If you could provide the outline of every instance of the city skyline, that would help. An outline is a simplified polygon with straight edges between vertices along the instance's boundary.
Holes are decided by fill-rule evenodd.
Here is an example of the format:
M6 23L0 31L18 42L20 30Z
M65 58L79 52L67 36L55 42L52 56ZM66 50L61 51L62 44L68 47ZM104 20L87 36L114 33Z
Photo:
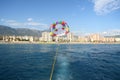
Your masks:
M107 34L108 32L115 31L120 32L120 0L0 0L0 11L1 9L0 18L0 24L2 25L6 25L15 28L27 28L43 30L45 29L49 29L49 26L54 22L63 20L67 22L70 27L70 30L75 33L78 34L100 33Z

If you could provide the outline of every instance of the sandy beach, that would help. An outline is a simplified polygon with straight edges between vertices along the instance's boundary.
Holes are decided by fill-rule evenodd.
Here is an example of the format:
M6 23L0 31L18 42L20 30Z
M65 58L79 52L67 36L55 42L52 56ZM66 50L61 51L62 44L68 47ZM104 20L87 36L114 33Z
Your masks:
M103 42L105 43L99 42L36 42L22 41L12 42L8 42L0 41L0 44L120 44L120 42Z

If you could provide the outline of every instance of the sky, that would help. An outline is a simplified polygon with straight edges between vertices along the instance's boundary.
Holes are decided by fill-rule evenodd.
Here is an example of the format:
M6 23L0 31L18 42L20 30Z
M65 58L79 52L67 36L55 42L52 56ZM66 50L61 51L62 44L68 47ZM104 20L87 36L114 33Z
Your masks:
M120 0L0 0L0 25L4 25L9 26L15 28L26 28L43 30L45 29L49 29L50 25L55 22L58 21L65 21L69 25L70 29L71 32L80 33L95 33L102 32L107 33L107 31L119 31L120 33Z

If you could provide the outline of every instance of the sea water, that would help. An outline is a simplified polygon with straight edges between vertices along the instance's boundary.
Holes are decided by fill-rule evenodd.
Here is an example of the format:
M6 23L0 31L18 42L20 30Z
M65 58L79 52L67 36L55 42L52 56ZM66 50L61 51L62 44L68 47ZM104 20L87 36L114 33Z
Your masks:
M54 57L57 51L57 56L56 63L54 67L54 71L53 73L52 80L120 80L120 45L118 44L58 44L60 45L54 44L29 44L0 44L0 80L49 80L50 78L51 71L54 58Z

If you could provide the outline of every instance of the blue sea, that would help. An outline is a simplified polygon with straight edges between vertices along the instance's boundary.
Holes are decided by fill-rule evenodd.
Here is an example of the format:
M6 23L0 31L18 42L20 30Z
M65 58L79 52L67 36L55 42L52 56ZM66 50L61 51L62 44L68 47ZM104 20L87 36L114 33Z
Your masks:
M59 45L55 44L30 44L0 44L0 80L50 80L50 77L52 66L56 53L58 54L56 59L56 63L54 67L54 71L53 73L52 80L120 80L120 45L118 44L57 44Z

